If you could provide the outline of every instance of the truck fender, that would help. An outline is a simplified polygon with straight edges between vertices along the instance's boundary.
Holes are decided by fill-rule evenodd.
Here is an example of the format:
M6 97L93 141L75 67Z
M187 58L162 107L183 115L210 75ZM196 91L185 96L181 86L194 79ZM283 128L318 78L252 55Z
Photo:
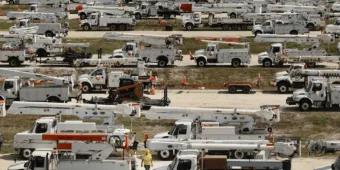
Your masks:
M80 84L86 83L90 85L92 89L94 87L92 82L90 80L86 78L81 78L83 79L79 79L78 83L79 81L79 85Z
M301 111L306 111L310 110L313 104L312 100L310 98L306 97L303 98L298 101L299 107Z

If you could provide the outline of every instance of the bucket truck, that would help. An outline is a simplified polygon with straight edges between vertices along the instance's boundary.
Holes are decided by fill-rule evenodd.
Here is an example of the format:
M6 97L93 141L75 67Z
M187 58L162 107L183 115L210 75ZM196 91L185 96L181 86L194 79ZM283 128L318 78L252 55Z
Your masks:
M29 114L50 116L61 115L61 116L70 115L76 116L82 119L103 119L103 126L98 126L94 123L88 122L74 121L58 122L56 117L44 117L37 120L36 121L31 131L26 131L18 133L14 136L13 146L17 152L25 158L27 158L33 153L31 152L39 148L51 148L55 147L55 142L47 142L42 139L43 134L68 133L90 133L103 132L108 133L108 135L114 136L117 142L122 143L125 134L130 133L130 130L122 127L112 125L114 119L118 114L127 117L140 117L140 109L139 105L133 104L124 104L112 106L106 105L83 104L67 103L51 103L47 104L42 102L14 102L7 112L7 114Z
M262 106L260 110L217 109L199 108L181 108L167 107L161 108L152 106L145 114L145 117L149 119L186 119L186 121L177 121L175 127L168 133L161 133L154 136L154 138L147 140L148 146L152 151L157 152L161 159L169 159L178 151L182 149L202 149L213 152L225 153L238 158L252 157L256 150L276 150L290 156L295 152L295 146L293 146L289 143L275 143L276 147L268 148L265 145L271 143L265 137L266 130L260 129L256 129L254 119L257 118L258 122L263 121L270 124L270 123L279 121L279 117L278 106ZM196 126L195 120L203 121L207 119L206 126ZM231 126L238 127L240 132L245 132L244 135L237 134ZM229 131L227 126L223 127L213 126L218 123L229 125ZM270 127L266 129L270 132L272 132ZM258 146L261 148L253 148L253 146Z
M44 35L47 37L54 37L57 35L62 35L66 36L68 32L68 28L64 28L60 23L30 23L32 22L28 19L21 19L17 24L11 27L10 26L9 33L12 34L27 34L28 30L32 34Z
M73 81L71 77L65 77L65 78L49 76L41 74L22 71L7 69L0 69L0 74L6 77L0 92L1 96L5 97L6 102L6 106L11 106L12 102L17 100L24 101L29 101L40 102L44 101L57 102L69 101L73 98L78 99L81 97L81 91L75 88L74 89ZM32 84L31 80L35 80Z
M219 156L213 155L207 155L198 150L190 149L192 150L182 150L178 153L174 159L168 166L164 166L156 169L159 170L176 170L183 169L190 170L209 169L230 170L235 169L244 170L248 169L257 170L267 169L268 170L291 170L291 160L287 159L280 160L270 159L252 159L248 160L236 159L231 159L224 155Z
M112 13L106 12L94 12L96 13L91 13L88 19L81 20L80 23L80 27L85 31L95 30L108 29L112 31L117 30L122 30L120 31L128 30L132 30L136 23L135 19L128 14L120 15L110 14Z
M306 79L307 84L305 88L296 90L294 91L292 96L286 99L286 103L289 105L298 105L301 111L308 111L313 107L326 109L327 108L336 108L340 106L340 80L339 78L340 74L340 70L303 70L299 72L298 71L297 75L308 77L307 81Z
M305 27L305 23L303 22L285 22L278 20L267 20L261 25L254 25L252 29L252 33L256 36L255 37L260 34L290 34L295 35L307 33L310 31L306 28Z
M92 169L109 170L115 169L124 170L135 170L137 165L136 162L136 158L132 156L111 156L112 153L116 152L115 145L110 144L115 142L114 139L106 134L97 133L77 134L58 133L54 134L45 134L41 135L43 140L46 142L50 142L57 143L55 149L38 149L32 153L32 157L27 161L19 162L12 165L7 170L69 170L94 170Z
M303 50L295 49L290 49L285 47L284 44L280 43L273 43L267 51L268 52L263 52L259 54L258 55L258 63L262 65L264 67L270 67L274 65L280 66L286 63L305 63L310 67L315 67L316 63L325 62L338 62L340 61L340 57L336 56L327 56L327 54L325 50L318 48L318 45L314 45L311 47L307 49L301 49Z

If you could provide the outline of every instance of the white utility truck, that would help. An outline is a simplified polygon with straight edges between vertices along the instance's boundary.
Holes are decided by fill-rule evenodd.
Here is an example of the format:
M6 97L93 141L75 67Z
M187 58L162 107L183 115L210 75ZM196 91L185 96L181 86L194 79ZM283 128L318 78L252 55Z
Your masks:
M325 32L327 34L332 34L336 36L334 37L339 37L340 33L340 18L337 18L335 23L334 24L330 24L326 25L324 33Z
M267 20L261 25L254 25L252 31L252 33L256 36L259 34L290 34L295 35L307 33L310 31L305 27L305 23L303 22L286 22L278 20Z
M8 170L69 170L73 169L92 170L94 169L107 170L117 169L122 170L136 170L136 157L117 153L116 145L110 144L115 142L113 138L104 133L92 133L82 134L58 133L56 134L43 134L41 135L44 141L53 142L58 144L55 150L42 148L38 149L32 153L32 157L27 161L21 161L14 164L9 167Z
M110 12L94 12L96 13L91 13L89 17L86 19L80 21L80 27L85 31L105 29L108 29L112 31L117 30L122 30L120 31L128 30L132 30L136 23L135 19L129 14L118 15L109 13Z
M243 19L240 19L225 17L218 16L212 13L210 14L209 15L207 20L203 18L202 17L202 13L198 12L194 12L196 13L184 13L182 16L182 26L185 30L190 31L194 29L195 28L206 26L211 27L218 27L223 29L224 30L231 30L235 29L240 30L247 30L254 24L251 22L243 21Z
M122 15L126 13L127 12L131 12L135 10L136 9L132 7L122 6L109 6L91 5L82 5L82 7L81 9L77 11L78 15L80 18L80 20L83 20L88 18L93 13L108 13L114 15Z
M311 140L313 141L308 141L307 148L309 153L312 154L317 154L334 153L340 151L340 140Z
M10 67L17 67L21 65L25 60L29 58L29 57L26 53L25 49L23 48L0 48L0 62L8 63Z
M291 160L287 159L278 160L272 159L252 159L248 160L238 159L231 159L224 155L208 155L204 154L204 151L191 149L186 150L181 150L176 156L172 162L167 166L162 166L156 170L177 170L181 169L190 170L213 169L226 170L234 170L232 169L245 170L249 169L256 170L264 170L262 169L271 170L291 170Z
M203 67L210 64L227 64L231 63L231 66L235 67L239 67L243 64L249 64L250 62L250 58L251 58L249 50L249 46L247 43L241 44L237 44L244 47L240 48L236 48L220 49L219 47L219 43L208 43L206 49L204 49L196 50L194 54L190 56L193 61L194 59L198 67Z
M66 36L68 32L68 28L63 28L61 24L59 23L31 23L29 19L21 19L17 24L11 27L10 26L9 33L12 34L26 34L27 32L27 30L35 30L35 32L33 32L33 34L44 35L47 37L53 37L58 35L62 35Z
M314 72L316 77L309 77L305 88L296 90L294 91L292 96L287 98L286 103L289 105L298 105L301 111L306 111L311 110L313 106L317 108L327 109L328 108L338 108L340 105L340 80L337 78L332 78L334 74L324 77L318 77L319 71L313 71L312 69L311 73ZM339 73L334 76L338 77Z
M284 44L280 43L273 43L267 51L268 52L263 52L258 54L258 63L262 65L264 67L270 67L274 65L281 66L286 63L305 63L309 67L315 67L316 63L325 62L338 62L340 61L340 57L334 56L327 56L327 52L324 50L319 48L318 45L314 45L311 47L307 49L301 49L303 50L296 49L292 49L286 48Z
M81 91L75 88L71 77L64 77L66 78L48 76L40 74L20 71L15 70L1 69L0 72L1 76L7 77L4 81L0 92L1 96L5 97L6 101L6 106L11 106L12 102L17 100L24 101L29 101L40 102L45 101L56 102L60 102L69 101L73 98L80 99L81 95Z

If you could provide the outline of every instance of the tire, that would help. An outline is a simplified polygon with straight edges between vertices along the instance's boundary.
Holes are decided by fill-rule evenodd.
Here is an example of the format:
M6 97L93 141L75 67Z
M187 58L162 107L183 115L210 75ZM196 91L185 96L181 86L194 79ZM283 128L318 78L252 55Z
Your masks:
M244 152L240 151L234 151L233 155L235 159L243 159L245 155Z
M82 26L83 30L86 31L90 31L91 29L90 25L88 24L86 24Z
M36 52L36 55L39 57L47 57L47 53L45 49L40 48L40 50L39 48Z
M82 83L81 91L84 93L89 93L91 91L91 87L89 83Z
M166 67L168 63L168 61L166 59L162 58L159 59L157 65L158 63L158 67Z
M159 150L158 155L161 160L167 160L171 159L173 154L172 153L170 150L163 150L161 151L160 152Z
M205 59L201 58L202 59L198 59L196 62L197 66L200 67L205 67L206 66L206 62Z
M260 34L262 34L262 32L261 31L257 31L253 34L255 34L255 37Z
M237 90L235 86L231 86L228 88L228 92L233 94L237 92Z
M51 31L46 31L45 34L46 37L53 37L54 35L55 34Z
M311 104L312 106L311 102L305 99L301 101L300 100L299 107L301 111L309 111L311 108Z
M110 24L110 31L115 31L116 29L116 25L112 24L111 26Z
M82 20L83 20L87 18L86 14L82 13L79 15L81 21Z
M236 14L234 13L232 13L228 16L231 18L236 18Z
M233 59L231 65L233 66L231 67L237 68L235 67L240 67L241 65L241 61L238 59Z
M120 26L119 24L119 30L122 31L126 31L127 30L127 26L125 24L121 24Z
M262 64L264 68L265 67L271 67L272 65L272 61L268 59L265 59Z
M283 93L281 94L286 93L289 91L289 85L288 87L287 83L279 83L278 87L277 88L278 92Z
M164 17L164 19L170 19L171 15L167 13L163 15Z
M142 17L140 13L136 13L135 16L136 21L137 20L141 20L142 18Z
M245 87L243 90L243 92L249 94L251 92L251 88L249 87Z
M32 150L30 149L23 149L21 152L21 156L26 159L29 159L30 158L32 154Z
M289 32L291 33L289 34L294 35L298 35L298 31L297 30L293 30Z
M58 103L61 102L60 98L59 98L55 96L51 96L47 98L47 102L54 102Z
M315 28L314 24L310 23L308 23L306 27L309 31L311 31L315 30Z
M14 57L11 57L11 59L10 57L8 61L9 65L9 66L13 67L17 67L21 65L21 64L18 58Z
M185 25L186 31L192 31L193 29L193 24L192 23L188 23Z

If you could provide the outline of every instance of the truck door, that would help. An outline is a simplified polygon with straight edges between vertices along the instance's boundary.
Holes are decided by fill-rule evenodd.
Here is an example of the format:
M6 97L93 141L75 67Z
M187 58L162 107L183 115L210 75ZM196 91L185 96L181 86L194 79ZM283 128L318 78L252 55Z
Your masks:
M207 58L210 59L216 59L217 57L216 58L217 53L216 50L216 46L208 46L206 51L207 53Z
M190 159L180 159L179 158L178 163L176 170L191 170L191 167L192 163Z
M90 25L93 26L97 26L99 22L99 16L94 14L95 15L91 15L90 21Z
M176 129L174 131L173 136L178 139L188 139L189 135L188 136L187 131L188 127L186 125L182 124L178 124L177 126L176 124Z
M326 87L323 87L323 84L318 82L317 83L313 83L312 91L310 93L310 98L314 100L312 101L325 101L326 99Z
M266 21L263 25L262 27L265 34L266 33L273 34L274 33L273 26L271 21Z
M106 80L105 71L104 69L99 69L95 70L95 71L91 73L90 78L90 82L91 80L92 84L97 85L105 85L106 81L104 80Z

